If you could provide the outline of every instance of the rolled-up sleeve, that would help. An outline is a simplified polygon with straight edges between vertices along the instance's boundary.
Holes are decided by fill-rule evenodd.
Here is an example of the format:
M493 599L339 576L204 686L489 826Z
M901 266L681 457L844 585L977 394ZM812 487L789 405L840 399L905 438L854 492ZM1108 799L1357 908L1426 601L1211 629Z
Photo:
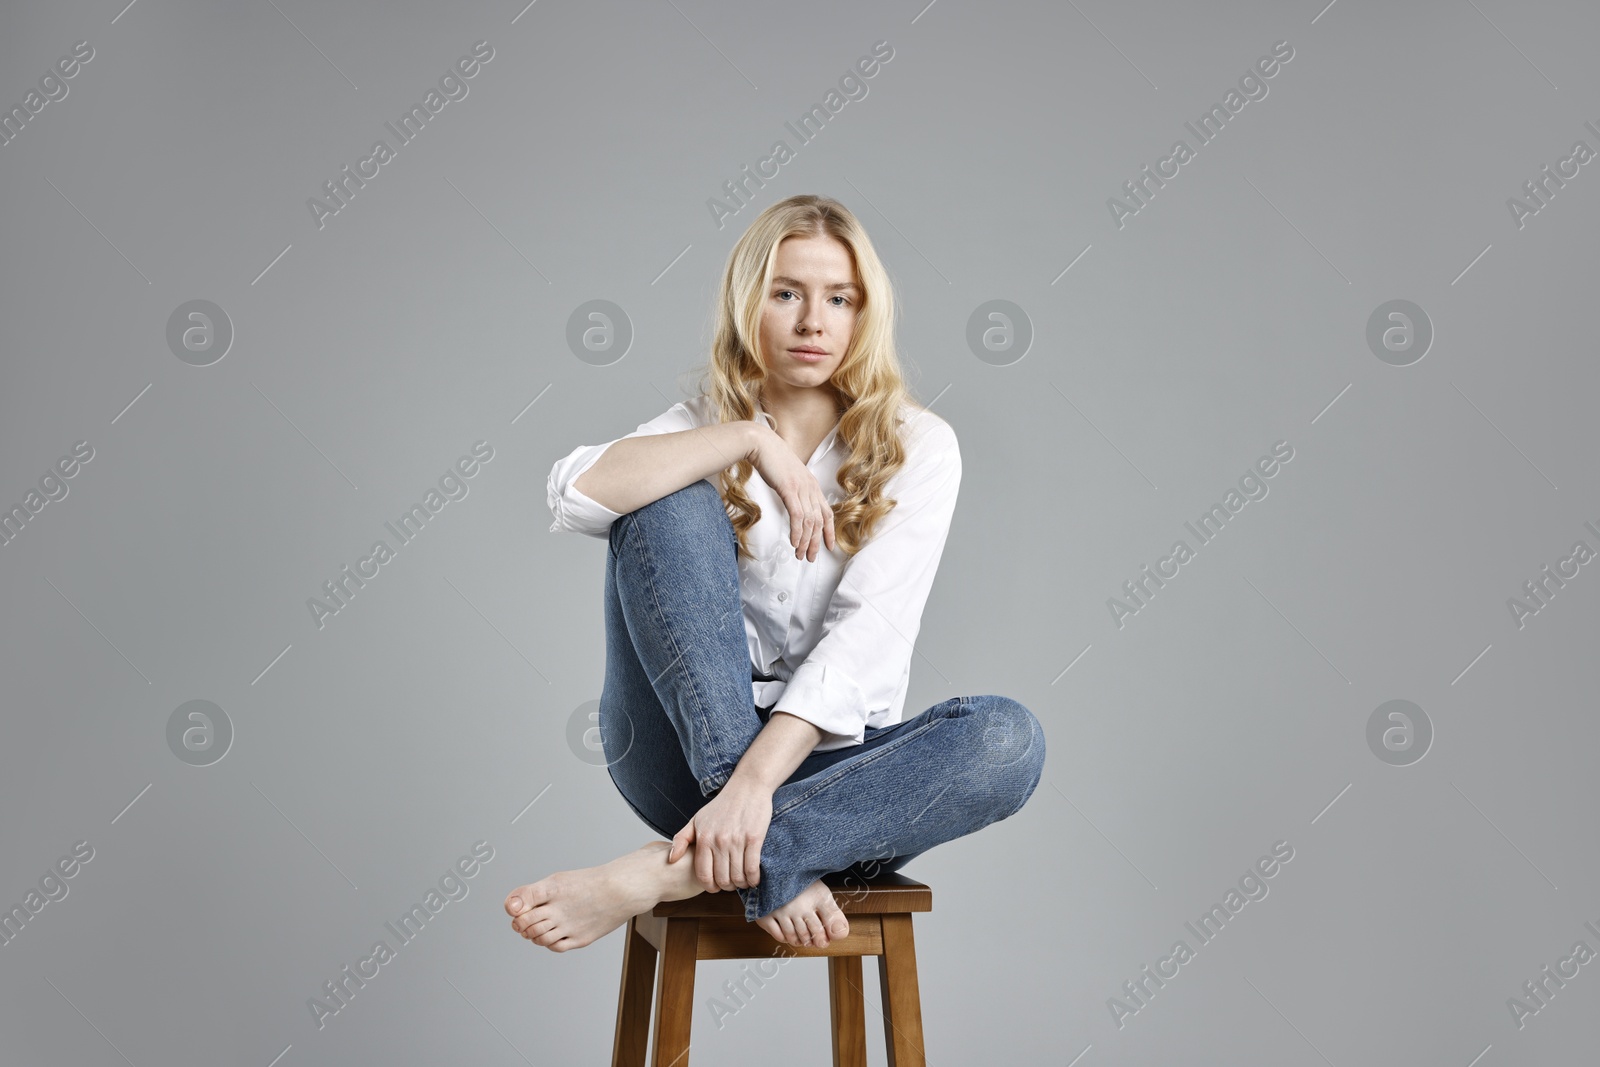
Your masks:
M578 490L573 483L595 463L614 440L600 444L580 445L555 463L547 479L547 503L554 519L549 532L571 531L601 538L608 537L611 524L621 515ZM679 402L657 417L643 424L624 438L679 431L694 428L698 423L685 403Z
M959 491L961 460L955 433L941 420L919 436L905 467L888 482L884 493L898 503L879 523L866 545L847 561L824 614L822 638L790 678L774 708L816 724L826 735L814 751L825 751L862 744L866 722L873 713L890 709L907 679L923 612L945 544Z

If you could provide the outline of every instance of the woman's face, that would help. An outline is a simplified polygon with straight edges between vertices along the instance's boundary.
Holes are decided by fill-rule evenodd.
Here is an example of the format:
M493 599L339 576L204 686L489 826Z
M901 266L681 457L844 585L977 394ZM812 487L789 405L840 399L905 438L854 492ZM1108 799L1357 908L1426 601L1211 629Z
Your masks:
M850 343L862 296L849 247L835 237L825 236L784 238L775 257L772 284L765 297L760 332L763 355L769 374L768 387L774 394L826 385L841 364Z

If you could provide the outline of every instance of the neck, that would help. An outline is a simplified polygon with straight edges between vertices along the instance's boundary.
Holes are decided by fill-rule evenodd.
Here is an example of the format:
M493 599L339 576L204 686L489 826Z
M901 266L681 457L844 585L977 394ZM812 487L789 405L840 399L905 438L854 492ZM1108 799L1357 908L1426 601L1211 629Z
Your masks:
M760 399L762 407L776 419L785 423L831 427L842 413L843 404L837 392L829 385L797 389L789 388L771 378L762 387Z

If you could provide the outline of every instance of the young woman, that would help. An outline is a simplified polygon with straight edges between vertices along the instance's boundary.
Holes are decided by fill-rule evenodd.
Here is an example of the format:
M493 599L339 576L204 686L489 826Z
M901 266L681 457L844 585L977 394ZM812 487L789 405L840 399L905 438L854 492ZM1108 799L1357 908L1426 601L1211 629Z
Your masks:
M661 901L738 890L747 918L787 945L822 945L849 932L823 874L892 872L925 850L1012 815L1027 801L1040 779L1045 752L1042 728L1026 706L1000 695L953 697L907 719L902 715L917 633L954 510L962 468L956 437L948 422L908 399L893 341L894 300L887 274L857 218L837 200L802 194L768 207L734 246L723 279L707 390L610 443L579 447L554 465L547 484L553 527L609 539L604 597L608 653L599 713L602 744L613 780L635 814L664 837L599 867L559 872L511 891L504 904L517 934L557 952L585 946Z

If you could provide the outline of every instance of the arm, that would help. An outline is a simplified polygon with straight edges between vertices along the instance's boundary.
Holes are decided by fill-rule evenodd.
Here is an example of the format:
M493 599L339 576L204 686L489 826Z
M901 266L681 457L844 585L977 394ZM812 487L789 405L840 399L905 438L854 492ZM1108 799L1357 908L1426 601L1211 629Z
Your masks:
M922 615L940 560L957 499L962 468L957 440L947 424L939 422L920 428L905 467L890 480L885 493L897 501L896 507L879 523L868 543L847 562L824 616L822 638L792 676L773 709L809 721L826 734L818 750L827 751L862 743L867 717L891 706L909 672Z
M736 421L666 433L626 437L613 442L586 471L572 483L580 491L616 514L625 514L730 467L742 459L750 458L758 445L757 433L766 427L753 421Z
M624 437L601 444L579 446L554 464L547 480L547 502L554 518L550 531L571 531L605 539L613 522L622 515L729 467L749 454L767 427L750 421L701 425L689 404L681 402Z
M674 862L694 846L696 877L707 893L759 885L761 848L772 817L774 792L811 752L823 734L818 727L794 715L773 711L765 727L756 735L722 789L698 811L673 838L667 861Z
M777 787L784 783L823 738L823 731L812 723L794 715L774 710L770 715L767 723L745 751L725 787L729 789L747 789L764 794L769 802Z

